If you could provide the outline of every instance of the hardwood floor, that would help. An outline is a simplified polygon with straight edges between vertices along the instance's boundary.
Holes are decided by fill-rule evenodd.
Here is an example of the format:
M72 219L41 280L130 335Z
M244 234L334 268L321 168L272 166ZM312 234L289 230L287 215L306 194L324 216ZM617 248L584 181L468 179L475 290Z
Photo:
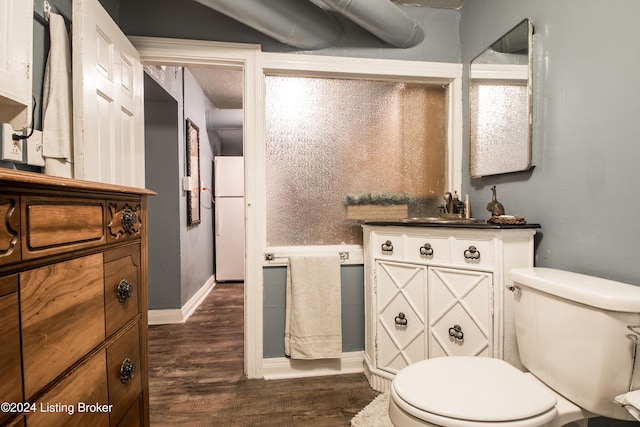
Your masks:
M283 380L248 380L243 375L243 283L219 283L185 324L149 326L150 416L152 426L348 426L350 419L379 394L370 388L364 375L358 374Z

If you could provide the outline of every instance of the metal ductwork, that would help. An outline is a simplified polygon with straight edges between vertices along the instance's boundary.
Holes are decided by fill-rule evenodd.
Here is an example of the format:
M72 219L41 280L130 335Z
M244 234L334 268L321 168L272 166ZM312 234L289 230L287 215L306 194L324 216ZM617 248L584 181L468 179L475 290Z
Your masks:
M194 0L247 25L287 45L301 49L316 50L336 45L342 36L343 30L337 19L324 9L307 0ZM339 13L394 47L405 48L415 46L424 40L424 31L420 23L409 16L389 0L313 0L317 3L323 2L329 10Z
M220 109L218 110L206 110L206 127L208 131L242 129L243 125L243 109Z
M406 48L415 46L423 41L425 36L424 31L420 23L406 14L399 7L387 0L321 0L333 10L337 11L354 22L390 45L400 48Z
M335 44L341 38L342 28L336 18L326 11L305 0L194 0L230 17L271 37L287 45L303 49L315 50L325 48Z

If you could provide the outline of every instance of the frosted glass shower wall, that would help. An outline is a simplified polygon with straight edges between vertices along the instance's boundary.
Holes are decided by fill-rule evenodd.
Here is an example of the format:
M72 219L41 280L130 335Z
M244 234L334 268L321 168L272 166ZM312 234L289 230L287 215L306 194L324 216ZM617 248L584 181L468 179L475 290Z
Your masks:
M346 79L266 76L266 144L267 246L362 244L362 235L360 227L346 221L346 208L343 203L346 196L366 194L405 195L411 199L410 215L434 215L445 189L447 145L448 90L447 85Z

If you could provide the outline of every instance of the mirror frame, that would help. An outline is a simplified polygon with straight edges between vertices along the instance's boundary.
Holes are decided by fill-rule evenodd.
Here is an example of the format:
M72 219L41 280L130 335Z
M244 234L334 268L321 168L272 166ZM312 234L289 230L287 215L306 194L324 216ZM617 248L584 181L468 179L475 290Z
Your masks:
M533 76L533 22L527 18L521 21L471 61L469 68L469 90L468 94L470 123L470 153L469 170L472 178L529 170L532 166L532 113L533 105L532 98ZM518 49L522 47L522 35L518 34L522 25L526 28L526 64L506 61L500 63L487 61L487 57L504 54L495 48L504 47ZM522 103L516 105L511 103L514 93L526 98L526 109ZM479 123L483 116L492 118L489 122ZM486 103L487 97L493 97L493 101L497 100L502 102ZM524 95L518 87L526 86ZM516 130L512 127L513 122L520 125ZM480 100L480 89L485 89Z

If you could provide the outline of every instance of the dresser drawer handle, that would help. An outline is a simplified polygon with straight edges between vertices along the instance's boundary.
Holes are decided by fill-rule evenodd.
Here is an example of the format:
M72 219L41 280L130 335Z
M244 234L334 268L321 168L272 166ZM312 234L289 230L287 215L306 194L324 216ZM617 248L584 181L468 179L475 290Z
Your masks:
M395 324L401 326L407 326L408 321L404 313L400 312L395 318Z
M460 325L455 325L451 328L449 328L449 332L448 330L449 335L455 339L460 341L463 340L464 334L462 330Z
M432 247L430 243L425 243L424 245L420 247L420 254L424 256L432 256L434 252Z
M128 358L125 358L121 366L120 373L120 378L122 383L125 384L131 379L135 376L136 364Z
M124 303L128 299L133 297L134 285L130 283L124 279L119 282L117 289L117 293L119 302Z
M465 259L474 260L479 260L480 258L480 253L475 246L469 246L469 248L468 249L464 251L464 255Z
M387 253L392 253L393 251L393 245L391 241L390 240L386 240L386 242L381 245L381 248L382 252Z
M133 234L135 231L135 226L138 221L137 214L131 209L125 207L122 211L122 226L124 230L127 234Z

